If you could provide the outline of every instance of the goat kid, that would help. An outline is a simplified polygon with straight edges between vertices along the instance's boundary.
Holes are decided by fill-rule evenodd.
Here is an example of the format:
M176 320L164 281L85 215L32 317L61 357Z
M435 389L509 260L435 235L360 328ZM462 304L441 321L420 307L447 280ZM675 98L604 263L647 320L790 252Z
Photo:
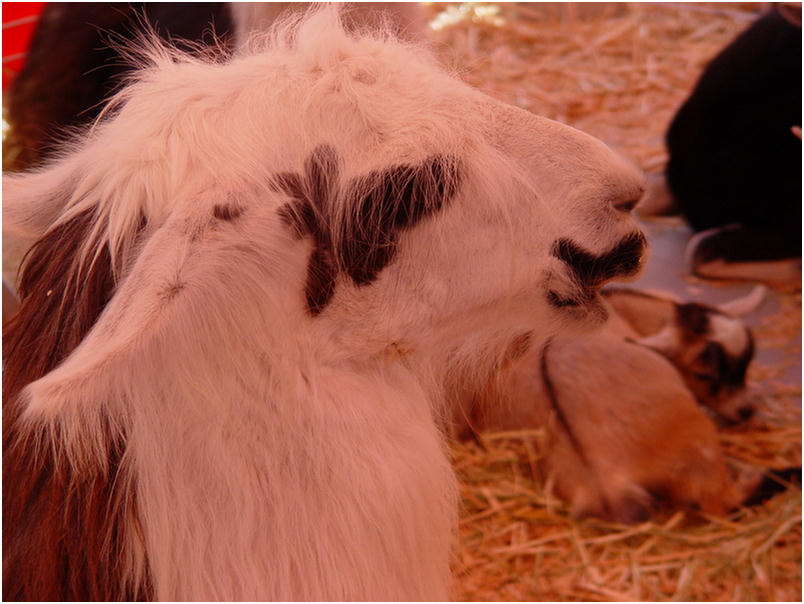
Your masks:
M746 373L755 351L754 338L750 330L739 317L757 308L764 298L765 288L759 285L748 296L717 307L691 302L685 304L665 293L615 287L605 288L603 295L611 311L606 329L625 338L629 338L662 354L673 364L698 402L709 410L720 420L727 423L736 423L751 419L756 409L758 397L746 387Z
M135 79L113 101L102 120L40 171L3 177L4 227L35 241L21 269L21 307L4 330L3 588L5 599L328 600L446 599L450 590L449 560L457 512L456 481L439 427L445 420L444 382L454 373L483 374L523 331L539 342L565 329L581 330L602 320L601 284L637 273L645 241L628 213L641 194L641 174L598 141L573 129L492 100L445 74L425 52L381 32L357 37L346 33L332 7L278 24L258 47L219 64L150 44Z
M737 319L721 311L694 303L683 304L661 295L621 288L608 288L603 292L610 318L597 334L556 336L545 345L532 345L526 336L514 344L502 366L479 392L467 393L456 415L456 423L465 436L472 431L546 428L547 435L541 469L559 496L569 502L574 516L594 515L622 522L644 521L657 501L680 507L696 507L713 514L726 514L761 488L773 493L757 469L743 468L733 472L725 464L714 424L700 404L733 421L748 419L755 405L745 392L745 372L754 350L750 331ZM744 299L728 304L728 310L744 312L758 305L764 292L760 288Z

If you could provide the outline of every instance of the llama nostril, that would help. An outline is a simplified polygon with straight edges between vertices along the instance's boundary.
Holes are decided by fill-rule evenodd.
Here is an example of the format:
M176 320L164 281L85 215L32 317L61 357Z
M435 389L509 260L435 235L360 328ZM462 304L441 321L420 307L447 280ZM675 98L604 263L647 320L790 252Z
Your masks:
M747 421L752 417L754 413L754 408L751 406L743 406L738 409L738 414L742 421Z

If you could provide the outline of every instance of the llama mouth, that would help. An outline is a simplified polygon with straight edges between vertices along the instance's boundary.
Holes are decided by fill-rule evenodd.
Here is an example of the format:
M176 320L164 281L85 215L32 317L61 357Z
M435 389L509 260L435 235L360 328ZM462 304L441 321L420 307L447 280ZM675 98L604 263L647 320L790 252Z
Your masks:
M595 323L604 323L608 318L608 313L602 300L596 291L583 291L571 296L563 295L558 293L554 290L548 290L546 297L550 305L557 309L561 309L563 313L567 313L579 320L587 321L591 320Z
M646 244L646 238L640 231L629 235L608 251L598 255L588 252L569 239L559 239L553 244L551 255L563 262L569 269L576 290L570 294L563 294L552 289L547 292L548 303L557 308L567 309L601 305L598 295L598 290L611 279L633 277L641 270Z
M548 300L553 307L560 308L575 308L584 306L594 301L594 296L588 299L585 295L583 298L577 297L567 297L559 294L553 290L549 290L547 293Z

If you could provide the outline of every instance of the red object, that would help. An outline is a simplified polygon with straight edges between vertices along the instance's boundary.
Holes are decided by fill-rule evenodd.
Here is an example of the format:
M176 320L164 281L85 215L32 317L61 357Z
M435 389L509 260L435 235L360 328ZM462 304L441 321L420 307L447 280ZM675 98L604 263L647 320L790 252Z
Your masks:
M22 69L29 44L41 14L46 2L2 2L2 86L4 90L13 80L14 76Z

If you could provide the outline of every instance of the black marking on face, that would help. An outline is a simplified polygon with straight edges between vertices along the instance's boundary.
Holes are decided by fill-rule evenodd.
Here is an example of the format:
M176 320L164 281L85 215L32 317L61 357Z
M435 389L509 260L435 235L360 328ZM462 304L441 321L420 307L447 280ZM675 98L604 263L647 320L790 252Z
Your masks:
M570 269L581 287L580 291L571 296L563 296L554 291L549 291L547 295L549 303L558 308L586 305L595 298L597 290L603 283L616 277L626 277L634 274L639 270L646 243L643 233L632 233L609 251L599 255L590 253L571 240L562 238L554 243L551 254L566 264Z
M731 392L745 386L747 368L753 357L755 348L753 337L750 332L747 332L748 342L746 349L739 357L735 358L729 355L720 343L710 341L698 357L703 369L695 373L695 377L707 383L709 388L709 394L714 396L724 389Z
M585 296L581 297L563 297L551 290L547 294L548 300L551 305L558 308L577 307L591 300L591 296L589 297Z
M318 315L326 306L334 293L335 285L333 262L331 255L327 249L317 246L313 250L308 265L307 278L305 292L308 310L312 316Z
M280 217L285 224L292 229L296 238L301 239L306 235L312 233L315 226L315 219L311 205L303 202L299 203L295 202L289 202L280 207L279 212Z
M170 283L166 284L164 288L160 291L159 295L160 299L164 302L168 302L175 298L180 292L184 289L185 285L183 282L177 280Z
M331 210L330 205L338 194L338 182L340 174L340 164L335 150L329 146L323 145L316 148L305 162L303 175L292 173L281 173L274 176L271 184L274 189L288 195L292 201L279 208L280 219L291 228L297 238L312 236L314 245L308 265L305 293L309 313L313 316L319 315L334 294L336 270L334 261L332 240L328 223L328 217Z
M297 238L312 237L314 245L309 264L305 290L309 313L315 317L325 308L335 291L335 281L338 274L346 274L358 287L370 284L391 261L395 255L398 232L412 226L442 208L457 192L459 177L457 161L449 157L434 156L415 166L397 166L353 179L343 189L339 187L340 161L334 148L319 145L305 162L304 174L281 173L274 176L271 183L273 189L286 194L292 199L278 210L281 220L292 229ZM334 238L330 226L339 195L343 195L350 214L345 217L341 231Z
M354 200L353 215L341 234L342 245L338 251L341 265L357 285L366 285L376 279L379 273L392 259L396 250L397 233L416 224L426 217L440 210L457 192L458 180L457 162L450 158L434 156L415 166L396 166L383 171L377 171L353 180L347 190L348 199Z
M228 221L234 220L242 215L244 211L242 208L234 204L216 204L213 208L213 215L216 219Z
M710 334L710 317L715 311L705 306L695 303L677 304L675 312L677 323L681 331L682 337L686 343L706 335Z

